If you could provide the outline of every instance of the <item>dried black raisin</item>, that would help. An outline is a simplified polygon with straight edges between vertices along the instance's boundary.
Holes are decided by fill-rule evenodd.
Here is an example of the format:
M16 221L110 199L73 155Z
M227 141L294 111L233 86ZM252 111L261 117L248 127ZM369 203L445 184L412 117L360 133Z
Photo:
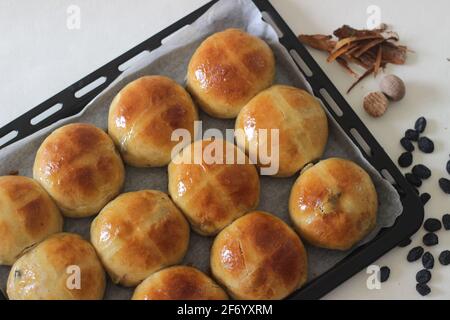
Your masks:
M432 276L430 271L426 269L424 269L417 272L416 277L416 281L421 284L425 284L429 282L430 281Z
M430 252L426 252L422 257L422 263L424 268L427 269L433 269L434 265L434 257Z
M446 169L449 174L450 174L450 161L448 161L446 165Z
M407 173L406 175L405 173L406 180L412 185L416 187L420 187L422 185L422 181L417 177L413 174L411 173Z
M424 251L423 247L419 246L412 248L409 252L407 256L407 260L408 262L412 262L416 261L421 258L422 254L423 256Z
M450 180L449 180L445 178L441 178L439 181L439 185L443 192L447 194L450 194Z
M408 167L412 164L413 160L413 156L412 153L408 152L404 152L406 153L401 154L398 160L398 163L400 167L404 168Z
M420 117L415 123L415 130L420 133L422 133L424 132L427 125L427 121L424 117Z
M424 193L420 195L420 199L423 205L424 205L431 199L431 195L428 193Z
M430 287L426 284L422 284L418 283L416 286L416 290L420 295L425 296L431 293L431 291Z
M384 283L385 282L389 279L390 275L390 268L386 266L384 266L380 268L380 282Z
M434 145L433 141L426 137L420 137L418 141L418 145L419 149L420 150L425 153L432 153L434 150Z
M446 250L440 253L439 258L440 263L444 266L446 266L450 264L450 251L448 250Z
M412 240L408 238L408 239L403 240L397 245L402 248L409 246L411 244Z
M409 152L413 152L415 149L415 148L411 141L404 137L400 141L400 143L405 150Z
M432 233L428 233L423 236L423 241L424 245L429 246L434 246L438 244L439 242L438 236L436 234Z
M440 220L433 218L428 218L424 223L424 229L429 232L434 232L438 231L442 228L442 224Z
M416 176L421 179L427 179L431 177L431 171L429 168L424 165L420 164L416 165L412 168L412 173Z
M408 129L405 133L405 138L411 141L418 141L419 135L419 134L416 130L410 129Z
M442 218L443 225L445 229L446 230L450 230L450 214L444 214Z

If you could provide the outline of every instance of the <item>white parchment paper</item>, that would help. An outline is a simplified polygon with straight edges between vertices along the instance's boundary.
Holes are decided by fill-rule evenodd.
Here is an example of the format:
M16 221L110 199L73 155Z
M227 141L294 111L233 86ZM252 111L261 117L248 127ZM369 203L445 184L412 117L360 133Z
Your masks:
M295 69L295 64L285 48L279 42L275 30L263 21L260 12L250 0L221 0L194 23L172 36L160 47L138 61L89 104L82 113L59 122L0 151L0 175L4 175L13 170L18 170L21 175L32 177L32 166L37 149L44 139L55 129L67 123L76 122L90 123L106 130L108 109L113 98L127 83L145 75L166 75L184 85L188 62L193 53L198 46L208 35L231 27L240 28L263 39L269 43L275 54L277 63L276 83L291 85L311 91L307 83ZM379 198L379 205L377 227L361 244L371 240L381 228L392 226L398 216L402 211L402 206L397 192L363 157L360 152L347 136L345 136L333 119L329 116L330 135L324 158L335 157L347 158L356 162L369 172L374 182ZM258 209L275 214L291 225L288 212L288 201L290 190L296 178L278 179L265 176L261 178L261 199ZM127 167L124 192L146 189L154 189L167 192L167 168L140 169ZM352 251L340 252L315 248L307 245L309 261L309 281L331 268ZM189 250L183 263L195 266L208 273L209 269L209 252L213 239L199 236L192 232ZM81 234L85 239L89 239L89 229L92 218L74 220L65 218L64 230ZM133 289L114 285L108 278L108 282L105 299L130 299ZM203 130L210 128L217 128L223 131L227 128L234 128L234 120L225 120L213 119L200 111L200 117L203 122ZM1 266L0 271L0 286L4 291L10 267Z

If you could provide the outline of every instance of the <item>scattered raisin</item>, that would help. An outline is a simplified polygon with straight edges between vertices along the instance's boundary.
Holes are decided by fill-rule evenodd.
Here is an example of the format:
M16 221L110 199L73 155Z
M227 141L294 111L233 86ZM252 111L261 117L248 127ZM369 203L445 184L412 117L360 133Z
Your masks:
M422 257L422 263L424 268L427 269L433 269L434 265L434 257L430 252L426 252Z
M404 168L408 167L412 164L413 160L413 157L411 152L406 152L402 154L401 154L398 160L398 163L400 167Z
M420 195L420 199L423 205L424 205L431 199L431 195L428 193L424 193Z
M425 284L429 282L430 281L432 276L430 271L426 269L424 269L417 272L416 277L416 281L421 284Z
M426 296L431 293L431 291L430 287L426 284L422 284L418 283L416 286L416 290L420 295L425 296Z
M412 240L408 238L406 239L401 241L398 245L398 246L402 248L406 247L410 245L412 241Z
M409 152L413 152L415 149L415 148L411 141L404 137L400 141L400 143L405 150Z
M14 278L16 278L16 279L21 277L22 275L21 271L19 270L15 270L14 274Z
M415 130L420 133L422 133L424 132L427 125L427 121L424 117L420 117L415 123Z
M422 181L413 174L411 173L406 173L405 176L406 180L412 185L416 187L420 187L422 185Z
M450 214L447 214L443 215L442 219L443 225L445 229L446 230L450 230Z
M412 168L412 173L416 176L421 179L427 179L431 177L431 171L429 168L424 165L420 164L416 165Z
M419 246L412 248L409 252L407 256L407 260L408 262L412 262L416 261L421 258L422 254L423 256L424 251L423 247Z
M450 264L450 251L448 250L446 250L440 253L439 258L440 263L444 266L446 266Z
M429 246L434 246L438 244L439 242L438 236L436 234L432 233L428 233L423 236L423 241L424 245Z
M424 229L429 232L434 232L438 231L442 228L442 224L440 220L434 218L430 218L426 220L424 224Z
M432 153L434 150L434 145L433 141L426 137L420 137L419 141L418 139L418 144L419 150L420 150L425 153Z
M445 178L441 178L439 181L439 185L443 192L447 194L450 194L450 180L449 180Z
M405 138L411 141L418 141L419 137L419 133L415 130L411 129L408 129L405 133Z
M380 282L384 283L385 282L389 279L390 275L390 268L386 266L384 266L380 268Z

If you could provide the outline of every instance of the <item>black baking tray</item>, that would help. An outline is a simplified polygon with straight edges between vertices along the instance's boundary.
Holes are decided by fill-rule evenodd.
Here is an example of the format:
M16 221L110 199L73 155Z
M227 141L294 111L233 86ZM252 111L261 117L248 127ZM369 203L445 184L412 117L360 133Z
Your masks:
M384 229L370 242L358 248L332 268L291 295L288 299L319 299L393 248L401 241L415 233L420 228L424 215L424 209L416 193L377 141L355 113L347 102L298 39L268 0L252 0L262 13L263 19L274 27L279 35L279 41L293 57L299 70L310 84L315 95L322 101L324 106L348 136L358 147L367 160L385 177L393 183L399 192L403 208L403 212L392 227ZM161 41L187 25L192 23L214 4L219 0L213 0L123 54L37 106L0 129L0 139L8 135L10 139L0 146L0 150L5 147L30 135L60 120L78 113L96 96L121 74L120 66L144 51L151 51L161 46ZM76 92L94 82L100 78L107 79L101 84L79 98L75 96ZM32 124L32 120L58 104L62 104L62 108L36 124Z

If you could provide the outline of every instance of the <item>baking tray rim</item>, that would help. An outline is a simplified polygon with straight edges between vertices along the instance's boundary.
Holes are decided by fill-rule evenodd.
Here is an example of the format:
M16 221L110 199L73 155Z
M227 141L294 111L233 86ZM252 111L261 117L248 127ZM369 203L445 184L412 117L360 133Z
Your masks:
M330 269L290 295L287 299L319 299L369 265L396 246L401 241L415 233L421 226L424 215L424 208L417 195L396 166L353 110L292 31L268 0L251 0L266 17L263 19L281 32L280 42L290 53L293 49L301 59L304 66L295 61L297 67L311 87L316 97L320 99L324 106L346 134L359 149L368 162L382 174L385 169L395 181L403 207L403 211L392 227L383 229L373 240L356 249ZM162 40L194 21L220 0L212 0L121 55L4 126L0 130L0 137L4 137L12 132L16 133L14 137L0 146L0 150L7 146L24 138L62 119L69 117L78 113L125 70L118 70L122 64L132 59L144 51L152 51L161 45ZM75 97L75 93L101 77L106 77L106 81L81 97ZM62 108L36 124L32 125L31 120L58 104L62 103ZM364 148L350 131L355 129L371 149L370 157L365 153ZM344 114L339 115L324 96L324 89Z

